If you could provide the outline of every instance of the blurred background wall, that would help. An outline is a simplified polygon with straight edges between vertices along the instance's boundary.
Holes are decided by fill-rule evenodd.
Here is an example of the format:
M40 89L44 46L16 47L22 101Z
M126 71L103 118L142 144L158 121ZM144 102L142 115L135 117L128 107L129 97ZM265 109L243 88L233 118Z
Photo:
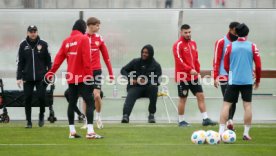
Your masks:
M192 28L192 38L197 41L199 53L199 57L202 69L211 69L214 50L214 45L216 40L223 37L228 31L228 26L231 21L237 21L246 23L250 29L249 39L257 44L263 58L263 68L276 68L276 10L270 9L261 9L257 10L251 9L225 9L215 9L211 10L201 9L186 9L182 10L176 9L92 9L84 9L83 14L84 20L93 15L101 20L101 28L99 33L102 35L108 47L112 63L116 74L119 75L119 69L133 58L139 57L141 48L146 44L152 44L155 49L155 57L161 64L165 73L172 77L174 72L174 62L172 54L172 45L178 38L180 24L189 23ZM75 20L79 18L80 14L80 10L56 9L51 10L43 9L36 10L28 9L18 9L14 10L0 10L0 44L1 48L0 53L2 57L0 57L0 76L9 77L14 77L16 68L16 61L18 46L22 40L26 37L26 30L28 25L34 24L38 26L40 36L48 42L53 59L58 50L63 39L69 35ZM61 70L65 70L65 66L62 66Z
M118 76L120 68L134 58L139 57L141 48L146 44L152 44L155 49L155 57L161 65L163 69L163 74L170 77L169 90L174 102L177 102L177 94L176 85L173 80L174 70L174 61L172 51L172 45L178 38L180 24L189 23L192 28L192 38L197 41L199 54L199 58L201 63L201 69L212 69L212 61L215 41L225 35L228 31L228 26L231 21L237 21L246 23L250 29L249 40L255 42L260 50L263 64L263 68L276 69L276 10L272 9L162 9L54 9L1 9L0 14L0 76L4 81L4 89L18 89L15 82L16 60L19 44L26 36L27 26L33 24L37 25L40 36L49 43L51 54L53 59L59 48L63 39L69 35L74 21L80 17L80 11L83 11L83 18L86 19L91 16L98 17L101 21L101 29L99 33L102 35L108 47L111 60L116 76ZM118 86L118 96L113 98L113 86L104 85L103 90L105 94L103 115L105 120L120 120L122 107L125 100L121 97L126 95L125 86ZM254 97L254 120L276 120L276 112L275 97ZM203 85L204 90L207 98L207 106L212 118L218 119L219 112L222 102L222 98L220 90L213 87L213 85ZM148 100L139 100L134 108L134 112L131 118L134 120L146 120ZM276 94L276 79L262 79L261 88L253 93ZM59 119L66 119L66 110L67 104L64 98L55 98L54 108ZM187 116L188 120L200 120L201 118L196 106L196 101L192 95L187 108ZM9 110L12 119L24 119L24 113L23 108L14 108ZM167 120L163 102L159 97L157 119L160 120ZM55 94L61 95L68 86L61 84L60 78L56 86ZM237 120L242 120L243 116L242 105L238 104ZM172 119L177 119L176 112L170 104L169 111ZM66 71L65 62L59 71ZM105 66L103 63L104 74L107 74Z
M276 8L276 0L80 0L82 1L76 0L0 0L0 8Z

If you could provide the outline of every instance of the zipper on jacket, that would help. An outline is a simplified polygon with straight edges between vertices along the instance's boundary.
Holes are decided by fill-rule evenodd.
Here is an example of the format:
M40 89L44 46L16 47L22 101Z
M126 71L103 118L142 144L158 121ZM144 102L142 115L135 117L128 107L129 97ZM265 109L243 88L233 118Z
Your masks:
M34 82L36 80L35 71L35 65L34 52L35 47L39 44L39 39L37 42L35 46L34 47L34 48L31 47L27 40L25 40L29 47L32 48L32 52L33 66L33 74Z
M192 61L192 65L195 70L195 68L194 61L191 48L190 43L188 41L189 51L190 49L190 54Z
M35 82L36 78L35 80L36 77L35 76L35 63L34 59L35 61L34 56L34 49L32 49L32 53L33 63L33 77Z

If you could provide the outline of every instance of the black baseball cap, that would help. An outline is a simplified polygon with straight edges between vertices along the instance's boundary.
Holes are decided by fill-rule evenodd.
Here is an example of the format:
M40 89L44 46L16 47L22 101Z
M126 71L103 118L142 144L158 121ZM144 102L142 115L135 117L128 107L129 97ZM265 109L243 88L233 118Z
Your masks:
M33 31L37 31L38 30L36 26L35 25L32 25L28 26L27 32L28 31L29 32Z

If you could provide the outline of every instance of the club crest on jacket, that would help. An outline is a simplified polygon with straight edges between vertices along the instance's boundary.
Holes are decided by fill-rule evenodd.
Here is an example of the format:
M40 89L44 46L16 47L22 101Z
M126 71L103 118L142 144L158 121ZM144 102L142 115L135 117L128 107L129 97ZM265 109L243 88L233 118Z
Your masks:
M188 47L184 47L184 51L188 51Z
M100 43L99 42L99 41L95 41L95 43L98 47Z
M37 47L39 53L42 48L42 45L38 44Z

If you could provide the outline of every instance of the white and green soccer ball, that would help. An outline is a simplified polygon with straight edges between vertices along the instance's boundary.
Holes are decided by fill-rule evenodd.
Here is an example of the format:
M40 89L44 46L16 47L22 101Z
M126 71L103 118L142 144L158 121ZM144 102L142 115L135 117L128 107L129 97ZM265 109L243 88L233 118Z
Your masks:
M206 141L207 143L212 145L219 144L221 139L219 133L212 130L208 130L206 133Z
M206 132L203 130L199 130L194 132L193 133L191 137L191 141L195 144L204 144L206 139Z
M225 143L234 143L236 140L236 135L234 131L231 130L227 130L223 132L222 137L222 141Z

